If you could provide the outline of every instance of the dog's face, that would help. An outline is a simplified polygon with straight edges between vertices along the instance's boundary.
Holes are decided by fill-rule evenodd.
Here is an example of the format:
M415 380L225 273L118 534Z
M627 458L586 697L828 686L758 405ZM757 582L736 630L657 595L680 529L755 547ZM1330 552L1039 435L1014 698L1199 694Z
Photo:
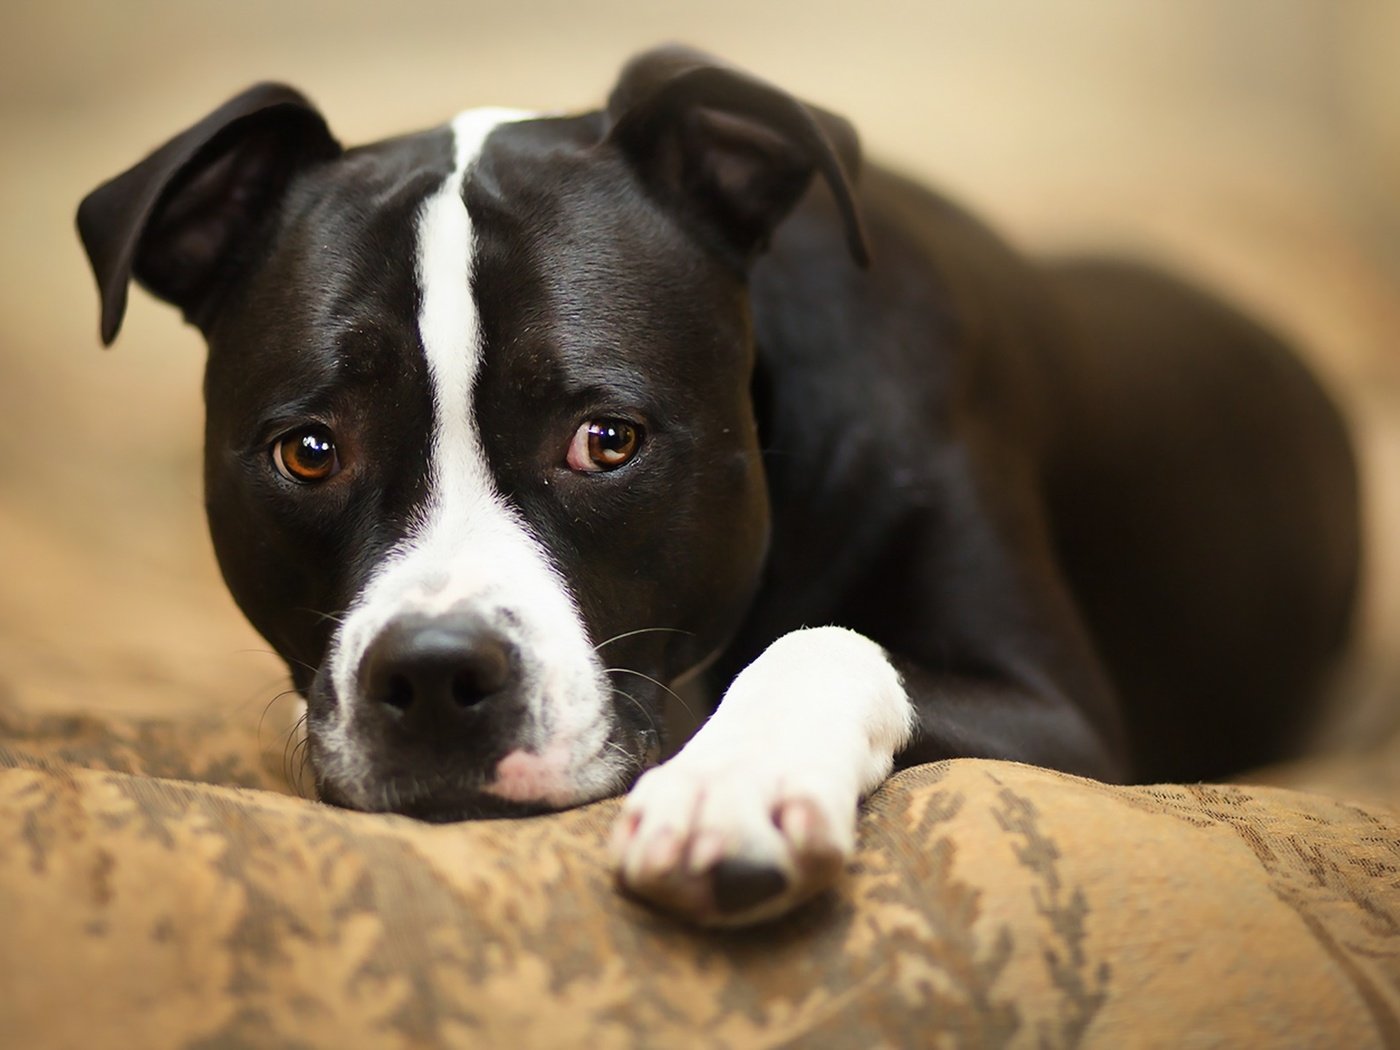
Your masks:
M687 238L664 209L638 193L615 205L630 175L618 155L589 149L599 136L590 121L522 121L491 126L466 173L453 157L492 115L467 113L454 128L362 150L308 172L291 186L269 257L238 288L209 331L207 490L215 545L232 591L254 623L292 663L307 694L312 757L325 793L361 807L438 808L476 790L551 806L618 790L654 746L659 687L699 663L732 630L756 581L766 539L766 493L748 392L752 353L740 278Z
M182 137L90 198L79 220L105 295L104 334L115 335L126 279L121 263L201 325L208 341L206 491L214 547L235 600L283 657L308 704L309 751L322 795L341 804L440 818L566 806L621 791L657 752L663 687L714 655L736 627L760 577L769 511L750 391L754 355L744 286L745 266L821 164L840 194L847 192L830 146L801 105L683 51L647 55L624 74L608 112L566 119L472 110L444 128L342 153L301 98L281 88L254 89Z

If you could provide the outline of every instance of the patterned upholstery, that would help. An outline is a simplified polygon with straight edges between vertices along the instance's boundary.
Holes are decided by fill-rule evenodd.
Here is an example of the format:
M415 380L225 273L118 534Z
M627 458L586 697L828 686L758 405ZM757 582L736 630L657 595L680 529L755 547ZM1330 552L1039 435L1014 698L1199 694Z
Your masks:
M1382 797L1350 802L1279 787L1205 786L1111 787L1018 764L965 760L920 767L895 777L864 807L858 861L838 890L784 921L740 933L695 933L614 894L603 847L616 801L548 817L447 826L333 810L290 793L279 748L262 764L255 728L193 722L114 722L6 715L0 726L0 1044L19 1047L704 1046L1400 1046L1400 796L1389 776L1400 752L1374 756Z

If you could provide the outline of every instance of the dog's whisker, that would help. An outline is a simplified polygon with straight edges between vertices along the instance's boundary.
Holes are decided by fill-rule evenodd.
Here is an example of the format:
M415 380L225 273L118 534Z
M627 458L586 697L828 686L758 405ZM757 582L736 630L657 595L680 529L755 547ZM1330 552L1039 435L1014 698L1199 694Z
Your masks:
M652 712L636 698L616 685L612 685L612 689L615 695L624 698L633 704L641 714L649 730L656 733L659 729L656 719Z
M279 653L271 649L255 647L241 649L234 651L240 654L256 654L272 656L290 663L294 663L315 674L319 668L298 658Z
M293 778L293 787L302 797L314 797L314 777L312 791L308 791L306 775L310 764L310 738L308 733L302 732L293 749L293 754L296 767ZM304 725L305 717L298 725Z
M304 734L295 737L295 731L303 725L305 720L301 719L288 736L287 744L284 748L284 773L290 786L300 795L305 796L303 777L308 759L309 737Z
M328 621L343 626L348 619L348 615L344 613L335 613L325 612L308 607L297 607L296 611L302 612L315 617L322 622Z
M676 700L691 718L695 718L695 714L683 697L670 687L654 678L641 672L628 668L616 667L614 668L605 668L604 672L609 674L618 673L628 673L639 677L657 686Z
M272 708L281 700L290 695L296 695L297 691L293 688L281 690L265 704L257 724L256 737L261 747L262 732L265 721ZM298 721L304 720L304 715Z
M597 644L593 648L595 653L606 646L627 638L648 633L659 633L663 632L683 634L693 636L694 632L681 629L662 627L650 627L620 633Z
M298 739L305 739L305 735L303 731L307 722L307 716L304 712L283 732L284 742L284 750L291 747Z
M282 750L282 775L291 784L291 772L289 760L298 732L305 724L307 716L304 711L285 732ZM255 736L260 755L263 749L263 731L266 719L274 705L289 695L297 695L295 689L287 689L279 692L265 705L258 721Z
M302 790L300 761L301 747L300 743L290 743L283 753L283 775L288 785L299 796L304 794Z
M639 755L631 753L619 743L610 740L604 742L604 751L614 753L619 756L618 771L627 773L642 771L646 765L644 758Z

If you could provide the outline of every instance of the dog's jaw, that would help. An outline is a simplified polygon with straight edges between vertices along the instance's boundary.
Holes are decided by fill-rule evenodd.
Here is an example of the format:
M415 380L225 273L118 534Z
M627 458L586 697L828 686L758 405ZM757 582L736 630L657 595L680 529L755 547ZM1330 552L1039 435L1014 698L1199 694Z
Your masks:
M431 378L434 411L429 494L408 533L374 572L342 622L324 664L310 718L313 758L324 793L359 809L400 808L402 785L381 783L355 727L356 707L364 702L361 663L374 638L395 618L409 613L436 616L467 606L521 653L521 724L516 743L490 769L475 771L465 789L518 804L557 808L617 793L639 772L638 748L624 746L612 716L612 694L573 597L537 537L496 488L471 408L482 351L479 318L472 290L474 235L463 197L464 184L491 130L531 115L510 110L468 110L453 121L455 170L420 209L417 227L417 279L421 295L418 327Z

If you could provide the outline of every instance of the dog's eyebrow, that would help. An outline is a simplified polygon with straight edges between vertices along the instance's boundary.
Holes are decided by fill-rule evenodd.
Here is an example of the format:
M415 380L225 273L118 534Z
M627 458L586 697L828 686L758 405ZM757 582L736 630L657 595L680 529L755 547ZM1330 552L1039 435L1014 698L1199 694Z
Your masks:
M585 376L563 376L561 399L579 407L600 406L647 408L656 398L651 385L642 382L639 375L619 372L609 372L604 376L590 370Z
M338 368L335 375L323 377L288 376L259 391L260 398L254 411L252 428L259 433L267 432L268 437L275 436L276 428L299 423L312 419L330 422L355 416L363 406L361 391L373 392L385 379L381 371L377 376L368 370L361 374L344 374Z
M249 436L244 452L258 452L289 428L310 422L333 423L337 414L326 399L309 399L294 403L280 404L260 415L256 424L248 432Z

